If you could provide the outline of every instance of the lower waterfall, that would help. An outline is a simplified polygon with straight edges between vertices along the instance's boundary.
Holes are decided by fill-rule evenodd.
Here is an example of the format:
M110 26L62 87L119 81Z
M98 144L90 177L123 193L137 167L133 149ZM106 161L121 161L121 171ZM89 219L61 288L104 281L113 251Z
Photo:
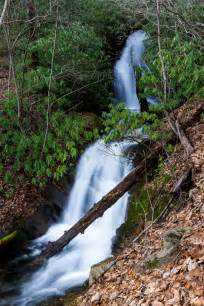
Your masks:
M116 230L124 221L126 213L128 195L126 194L111 208L107 211L102 218L96 220L84 233L77 236L60 254L53 257L38 271L34 273L31 279L22 288L22 295L20 301L20 305L34 305L38 302L49 296L63 294L66 289L74 287L83 283L88 277L91 266L103 260L111 255L112 247L112 240L115 236ZM33 247L37 252L39 247L48 242L56 240L58 238L87 212L92 204L96 203L100 198L114 187L130 170L130 166L122 156L122 151L127 147L127 143L114 143L107 149L103 141L100 140L88 147L82 156L78 164L75 182L60 221L50 227L47 233L33 242Z

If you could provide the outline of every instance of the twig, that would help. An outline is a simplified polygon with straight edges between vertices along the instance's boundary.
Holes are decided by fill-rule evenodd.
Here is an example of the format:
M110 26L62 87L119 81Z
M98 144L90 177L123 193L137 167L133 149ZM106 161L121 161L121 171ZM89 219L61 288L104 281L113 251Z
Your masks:
M20 100L18 90L18 85L17 83L15 70L13 61L13 57L12 50L10 44L9 34L6 26L4 25L3 27L7 44L8 51L9 55L9 72L8 87L8 91L10 91L10 84L11 78L13 78L15 86L15 90L17 105L17 111L18 119L20 119L21 113Z
M57 33L58 25L58 5L57 8L57 13L55 26L54 39L53 43L52 54L50 70L49 82L48 89L48 100L47 104L46 121L46 128L43 145L41 153L41 156L43 152L46 144L49 127L49 119L50 107L51 89L52 80L53 72L53 67L55 54L56 44Z
M162 50L161 45L161 41L160 18L160 7L159 0L156 0L156 7L157 25L157 36L159 52L159 56L161 64L162 73L163 83L163 87L164 101L166 104L167 98L167 77L164 62Z

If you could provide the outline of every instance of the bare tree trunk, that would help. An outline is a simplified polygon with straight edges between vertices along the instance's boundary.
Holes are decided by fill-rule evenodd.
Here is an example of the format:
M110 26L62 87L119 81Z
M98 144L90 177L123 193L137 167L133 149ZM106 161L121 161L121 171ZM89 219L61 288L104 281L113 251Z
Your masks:
M160 18L160 5L159 0L156 0L157 12L157 36L159 52L159 56L161 64L162 73L163 83L163 87L164 101L166 104L167 98L167 77L165 67L163 56L161 45L161 35Z
M9 2L9 0L5 0L2 12L0 18L0 26L2 26L4 20L5 14L6 16L6 12Z
M26 7L28 16L29 24L29 34L30 38L29 38L31 42L36 40L37 39L36 34L36 8L34 2L34 0L27 0L26 3ZM34 68L38 65L39 61L38 55L37 52L32 52L31 56L32 60L32 67Z

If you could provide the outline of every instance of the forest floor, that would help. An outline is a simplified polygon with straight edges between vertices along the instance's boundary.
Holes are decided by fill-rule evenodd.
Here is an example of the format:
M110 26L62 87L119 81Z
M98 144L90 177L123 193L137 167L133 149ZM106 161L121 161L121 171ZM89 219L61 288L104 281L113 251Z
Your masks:
M5 183L0 172L0 191L1 189L0 198L0 237L10 233L8 232L15 230L15 227L19 227L22 221L29 217L33 215L38 208L41 200L41 195L38 189L30 184L26 183L22 185L15 188ZM8 68L0 68L0 101L4 101L8 92L8 83L9 73ZM15 84L11 83L10 88L14 92L14 85ZM4 60L4 66L6 60L2 59Z
M150 305L154 306L171 305L189 305L200 306L204 305L204 119L200 116L192 125L187 128L185 132L194 148L192 155L187 157L185 150L180 143L177 144L174 151L165 162L164 171L167 174L171 173L172 179L168 186L169 190L184 171L191 165L193 169L190 188L187 192L186 197L181 197L176 206L172 208L166 219L159 223L153 223L149 221L145 224L145 228L148 228L140 239L126 247L122 251L115 259L115 264L90 286L86 293L78 298L76 305L87 306L92 305L117 306L121 305L126 306ZM177 116L181 118L192 114L193 110L189 110L185 106L180 108Z

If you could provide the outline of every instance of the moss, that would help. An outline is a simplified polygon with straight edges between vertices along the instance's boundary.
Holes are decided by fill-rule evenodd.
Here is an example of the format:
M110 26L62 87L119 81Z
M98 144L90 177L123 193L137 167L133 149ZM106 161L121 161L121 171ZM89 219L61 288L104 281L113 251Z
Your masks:
M127 219L123 226L122 227L122 234L126 236L127 235L133 230L136 229L137 226L140 221L145 215L148 211L149 205L149 200L147 190L144 189L144 184L142 183L138 185L137 185L134 191L133 189L130 196L130 198L128 210Z
M155 257L150 260L146 261L145 266L147 269L152 269L156 268L159 264L159 261L157 257Z
M27 236L24 231L20 230L16 230L0 239L0 261L5 261L9 260L15 256L21 253L28 239L27 240Z
M82 286L81 288L78 288L71 290L64 295L66 296L60 297L52 297L47 299L47 301L45 301L39 304L39 306L78 306L77 298L81 295L84 294L87 288L87 287Z
M138 234L141 229L141 225L144 221L151 220L156 218L160 215L164 208L167 204L169 200L169 193L165 188L172 176L164 174L163 169L163 159L156 170L154 170L148 174L148 177L143 177L140 183L135 185L132 189L130 193L129 205L126 222L121 226L120 231L121 240L131 237ZM165 186L162 189L161 186Z
M0 247L1 247L9 243L16 238L17 234L17 231L13 231L13 232L7 235L0 239Z

